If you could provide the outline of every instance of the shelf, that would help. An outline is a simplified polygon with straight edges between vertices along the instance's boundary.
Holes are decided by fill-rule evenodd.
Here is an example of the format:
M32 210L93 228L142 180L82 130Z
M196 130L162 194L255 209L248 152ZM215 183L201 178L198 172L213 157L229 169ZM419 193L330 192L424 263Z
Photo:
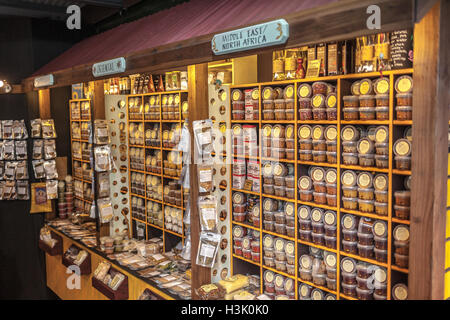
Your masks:
M259 156L255 156L241 155L232 154L232 157L235 158L243 158L251 160L260 160L260 157Z
M340 297L345 299L348 300L355 300L355 301L359 299L353 297L347 296L341 293L340 296Z
M388 120L353 120L351 121L341 120L341 124L346 125L352 125L350 124L359 125L389 125L390 121Z
M161 227L154 224L150 223L147 222L146 224L151 227L158 229L162 231L164 228Z
M373 214L369 213L365 213L358 211L354 210L350 210L342 208L340 210L341 212L355 215L363 217L371 218L373 219L387 221L389 220L387 216L384 216L378 215L374 213Z
M321 204L317 204L313 202L306 202L298 200L297 203L303 205L307 205L307 206L320 208L328 210L337 211L338 208L337 207L333 207L326 205Z
M326 287L317 285L312 282L302 280L299 276L298 281L299 282L300 282L311 286L322 290L329 293L336 295L336 291L331 290Z
M288 202L295 202L295 199L286 198L284 197L279 197L274 195L262 194L262 197L269 198L270 198L283 201Z
M132 196L139 197L145 199L146 198L145 195L140 195L132 193L129 194Z
M284 124L288 125L291 124L295 124L295 120L261 120L261 123L266 124Z
M400 175L411 175L411 170L401 170L393 169L392 172L393 174Z
M322 163L318 162L308 161L300 161L300 160L296 162L301 165L318 166L327 167L336 168L339 166L336 164Z
M247 228L258 231L260 231L260 228L259 227L255 227L252 225L248 223L237 222L237 221L232 220L232 222L233 224L241 226Z
M170 203L164 202L163 204L164 206L168 206L176 208L182 210L184 210L184 208Z
M336 120L298 120L297 123L302 125L305 124L332 124L337 125L338 123L338 121Z
M408 274L409 273L409 269L401 268L397 266L393 265L392 264L391 269L399 272Z
M392 218L392 222L400 224L403 224L410 225L410 221L408 220L404 220L396 218Z
M259 120L231 120L231 123L244 124L259 124Z
M323 250L335 253L337 253L337 251L336 249L332 249L325 246L317 245L316 244L301 240L297 240L297 241L299 244L308 246L317 248Z
M376 265L386 268L388 268L388 267L387 263L385 263L379 262L373 259L365 258L361 257L357 255L347 253L342 250L340 250L340 255L343 256L349 257L351 258L365 262Z
M232 191L236 192L240 192L248 194L250 194L258 196L260 195L260 193L252 191L245 190L241 189L238 189L232 188Z
M344 169L353 170L364 171L373 172L377 172L388 173L389 171L389 169L384 169L373 167L354 166L352 165L341 165L340 167Z
M179 177L173 176L163 175L161 176L164 178L178 180L181 178Z
M283 163L296 163L296 161L294 160L290 160L282 159L272 158L262 157L261 160L262 161L280 162Z
M294 241L295 243L295 238L287 236L288 235L277 234L279 233L268 231L263 229L262 232L268 234L272 235L273 236L282 238L290 241Z
M145 221L138 218L132 216L132 219L138 221L142 223L147 224Z
M239 256L233 253L233 257L246 262L257 266L261 266L261 263L258 263L251 260L245 258L241 256Z
M269 266L262 265L264 269L266 269L276 273L280 274L284 276L295 280L295 276L291 275L288 274L288 273L276 270L275 268L267 267Z
M183 238L185 237L183 235L173 231L169 230L168 230L164 228L164 232L166 232L173 235Z
M407 126L412 125L412 120L393 120L393 124L396 125Z

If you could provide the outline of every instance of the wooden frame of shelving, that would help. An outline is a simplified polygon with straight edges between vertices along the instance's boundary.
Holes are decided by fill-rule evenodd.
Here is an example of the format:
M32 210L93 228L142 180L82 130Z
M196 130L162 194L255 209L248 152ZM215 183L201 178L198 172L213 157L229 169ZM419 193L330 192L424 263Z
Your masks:
M183 101L187 101L188 90L178 90L176 91L170 91L141 94L135 94L127 95L126 105L127 125L127 130L129 130L129 123L144 124L144 136L145 134L145 123L159 124L160 138L160 147L145 146L145 136L144 139L144 145L132 145L128 139L128 177L130 193L130 202L133 196L145 200L145 221L140 220L134 216L132 208L130 207L131 221L136 221L145 224L146 228L145 234L145 238L148 239L148 228L150 227L162 231L164 250L166 252L166 233L179 237L184 245L185 239L184 222L182 226L182 233L180 234L165 228L165 207L167 206L183 210L182 218L184 219L184 211L185 209L183 196L183 188L181 185L181 207L175 205L164 201L164 191L162 196L162 200L152 199L147 196L147 186L146 179L148 175L159 177L163 186L166 179L178 180L178 177L169 176L164 174L164 160L163 151L174 151L177 149L163 147L163 124L179 123L182 128L184 121L182 118L182 113L181 106ZM147 153L145 153L144 164L144 170L131 169L130 152L131 148L138 148L146 150L157 150L161 152L161 173L158 174L147 171L145 164ZM129 98L140 98L143 107L145 104L145 97L159 96L159 120L153 120L145 119L145 111L142 115L142 118L138 120L130 119ZM173 120L162 120L162 95L180 95L180 100L178 104L179 119ZM147 202L161 203L163 215L163 227L158 226L148 222L147 209ZM145 192L144 196L131 193L131 173L139 173L145 175ZM131 237L134 228L132 223L129 231ZM185 100L181 99L184 94L186 96Z
M387 298L391 300L391 290L392 286L391 275L392 270L408 275L408 270L393 265L392 238L393 223L409 225L409 221L405 221L393 218L393 188L392 183L394 175L411 175L411 170L403 171L394 169L393 143L394 143L394 127L411 125L413 121L400 121L394 119L394 97L395 93L394 84L396 77L403 75L412 75L413 69L404 69L383 72L383 76L388 78L390 83L389 104L389 120L385 121L372 120L368 121L359 120L355 121L345 121L341 119L343 89L349 91L349 84L342 84L343 80L354 81L364 78L377 78L381 76L379 72L333 76L286 81L266 82L231 86L231 89L236 88L242 89L257 88L261 94L265 86L277 86L294 85L295 91L295 120L290 121L262 120L262 99L260 93L259 102L259 120L232 120L230 115L230 124L253 124L258 126L259 156L232 155L232 159L240 158L259 161L260 175L260 192L256 192L230 188L229 195L231 200L234 191L259 196L260 200L260 224L259 228L244 223L234 222L232 213L234 208L230 200L230 228L236 225L259 231L260 235L260 262L255 262L234 254L233 245L233 235L231 231L230 251L232 259L231 269L233 275L233 265L236 259L250 263L260 267L261 293L265 292L263 274L266 269L296 280L295 296L298 300L298 284L304 283L320 289L327 293L333 293L337 299L343 299L356 300L354 298L343 295L340 291L340 261L344 256L385 268L388 276ZM383 125L389 128L389 167L385 169L370 167L343 165L341 161L341 141L340 136L342 126L351 124L368 126L373 125ZM388 216L380 216L375 213L369 214L358 211L343 209L341 202L341 187L340 183L342 171L351 169L363 172L385 173L389 180ZM378 262L375 258L369 259L346 253L341 248L341 216L347 213L361 217L365 217L385 221L388 226L388 259L386 263ZM312 83L316 81L332 82L336 84L337 104L337 121L331 121L302 121L298 119L297 93L298 85L302 83ZM337 164L317 163L310 161L300 161L297 135L299 126L304 124L313 125L335 125L338 131L337 144ZM301 165L333 168L337 169L337 194L338 204L336 208L311 202L303 202L298 199L298 188L297 181L301 175L299 171ZM337 218L337 244L334 250L329 248L300 240L298 236L298 218L297 213L299 205L306 205L336 212ZM337 260L337 287L335 291L300 279L298 273L299 245L314 247L335 253ZM262 125L269 124L295 125L295 160L280 160L262 157ZM263 185L262 164L266 161L271 161L295 164L295 198L291 199L268 195L263 193ZM270 198L295 203L295 237L290 237L272 232L265 231L263 227L263 212L262 203L264 198ZM289 275L285 272L281 272L264 265L263 234L268 234L294 242L296 255L295 262L295 276ZM228 164L229 170L232 170L233 164Z

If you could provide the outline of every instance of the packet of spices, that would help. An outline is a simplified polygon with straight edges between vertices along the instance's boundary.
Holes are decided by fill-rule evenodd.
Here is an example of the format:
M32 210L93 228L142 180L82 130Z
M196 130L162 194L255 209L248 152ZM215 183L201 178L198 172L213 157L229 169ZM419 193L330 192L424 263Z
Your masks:
M17 162L16 167L15 176L17 180L25 180L29 179L27 162L24 159L23 161L19 161Z
M34 160L43 159L43 152L44 140L38 139L37 140L33 140L33 153L32 157Z
M199 190L200 195L208 194L212 191L213 187L213 169L212 165L198 165L197 168L198 168Z
M17 196L16 191L16 182L14 181L6 181L3 188L3 199L6 200L16 200Z
M26 180L21 180L23 181L18 181L16 182L17 190L17 199L20 200L28 200L30 199L29 186L29 182Z
M49 200L56 199L58 198L57 187L58 184L58 180L47 180L46 183L47 199Z
M12 132L13 125L13 121L11 120L3 120L2 123L2 135L3 139L12 139L13 135L13 130Z
M5 163L5 167L4 180L15 180L16 174L17 162L13 161L9 161Z
M97 144L108 144L109 142L108 124L106 120L95 120L94 123L94 143Z
M98 207L100 216L101 223L107 223L111 221L113 217L113 210L110 198L106 198L104 199L98 199L97 202Z
M27 160L27 141L25 140L23 141L16 141L15 144L15 149L16 159L19 160Z
M221 237L220 234L209 232L201 232L200 235L198 250L196 260L196 264L202 266L210 268L214 265L215 260L218 250Z
M15 145L13 140L5 140L4 142L3 140L2 154L2 158L5 160L14 160L15 158Z
M44 140L44 152L45 158L46 160L55 159L57 155L56 150L56 143L54 139L50 139L48 140Z
M44 162L44 160L33 160L32 162L34 174L36 179L41 179L45 178Z
M105 173L99 173L98 178L98 197L101 198L109 197L110 193L110 184L109 173L107 172L103 172Z
M110 154L111 156L110 147L108 146L99 146L94 149L95 163L95 170L98 172L110 171L112 168L111 159Z
M42 137L41 130L41 119L35 119L30 121L31 127L31 137L34 138L40 138Z
M202 231L216 231L218 222L217 207L217 200L215 196L204 196L199 198L198 202L199 206L199 213L201 228Z
M48 161L44 161L44 167L45 175L47 180L58 179L58 173L56 167L56 161L54 160L46 160Z
M54 120L52 119L45 119L47 120L42 120L41 126L42 128L42 137L45 139L53 139L57 137L54 124Z
M15 120L13 121L12 130L12 138L15 139L26 139L28 138L28 134L25 125L24 120Z

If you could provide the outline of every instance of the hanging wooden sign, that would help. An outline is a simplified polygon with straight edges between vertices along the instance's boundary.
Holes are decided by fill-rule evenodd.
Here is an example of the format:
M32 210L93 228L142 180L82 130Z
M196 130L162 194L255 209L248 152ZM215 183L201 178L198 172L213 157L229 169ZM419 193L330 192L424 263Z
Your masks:
M125 72L126 68L126 62L125 58L121 57L119 58L113 59L93 64L92 69L93 76L96 77L104 76L114 74L121 73Z

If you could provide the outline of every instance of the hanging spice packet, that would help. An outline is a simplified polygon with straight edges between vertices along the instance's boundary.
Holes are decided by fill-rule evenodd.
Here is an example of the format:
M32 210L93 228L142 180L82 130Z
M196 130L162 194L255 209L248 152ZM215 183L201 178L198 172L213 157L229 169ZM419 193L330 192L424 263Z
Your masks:
M56 143L54 139L50 139L48 140L44 140L44 155L46 160L54 159L57 157L56 148Z
M42 137L41 128L41 119L35 119L30 121L31 127L31 137L34 138L40 138Z
M58 173L56 167L56 161L54 160L48 160L44 162L44 167L45 175L47 180L58 179Z
M97 202L99 213L101 223L107 223L111 221L113 217L113 210L110 198L106 198L102 199L98 199Z
M15 145L13 140L5 140L4 142L3 140L2 157L5 160L14 160L15 158Z
M200 235L198 250L196 260L196 264L202 266L210 268L214 265L215 260L218 250L221 236L218 234L210 232L201 232Z
M110 147L108 146L100 146L95 148L94 152L95 160L95 170L98 172L110 171L112 168Z
M199 197L198 203L199 205L199 213L201 229L203 231L216 231L218 222L217 207L217 200L215 196L207 196L203 197Z
M21 141L16 141L15 144L15 149L16 159L19 160L27 160L28 156L27 155L27 141L25 140Z
M53 119L45 119L47 120L42 120L42 125L41 123L42 129L42 137L45 139L53 139L57 137L55 128L54 121Z
M46 177L46 174L44 168L44 160L33 160L32 162L34 174L36 179L42 179Z
M16 180L25 180L29 179L28 170L28 166L26 161L20 161L16 162L16 167L15 176Z

